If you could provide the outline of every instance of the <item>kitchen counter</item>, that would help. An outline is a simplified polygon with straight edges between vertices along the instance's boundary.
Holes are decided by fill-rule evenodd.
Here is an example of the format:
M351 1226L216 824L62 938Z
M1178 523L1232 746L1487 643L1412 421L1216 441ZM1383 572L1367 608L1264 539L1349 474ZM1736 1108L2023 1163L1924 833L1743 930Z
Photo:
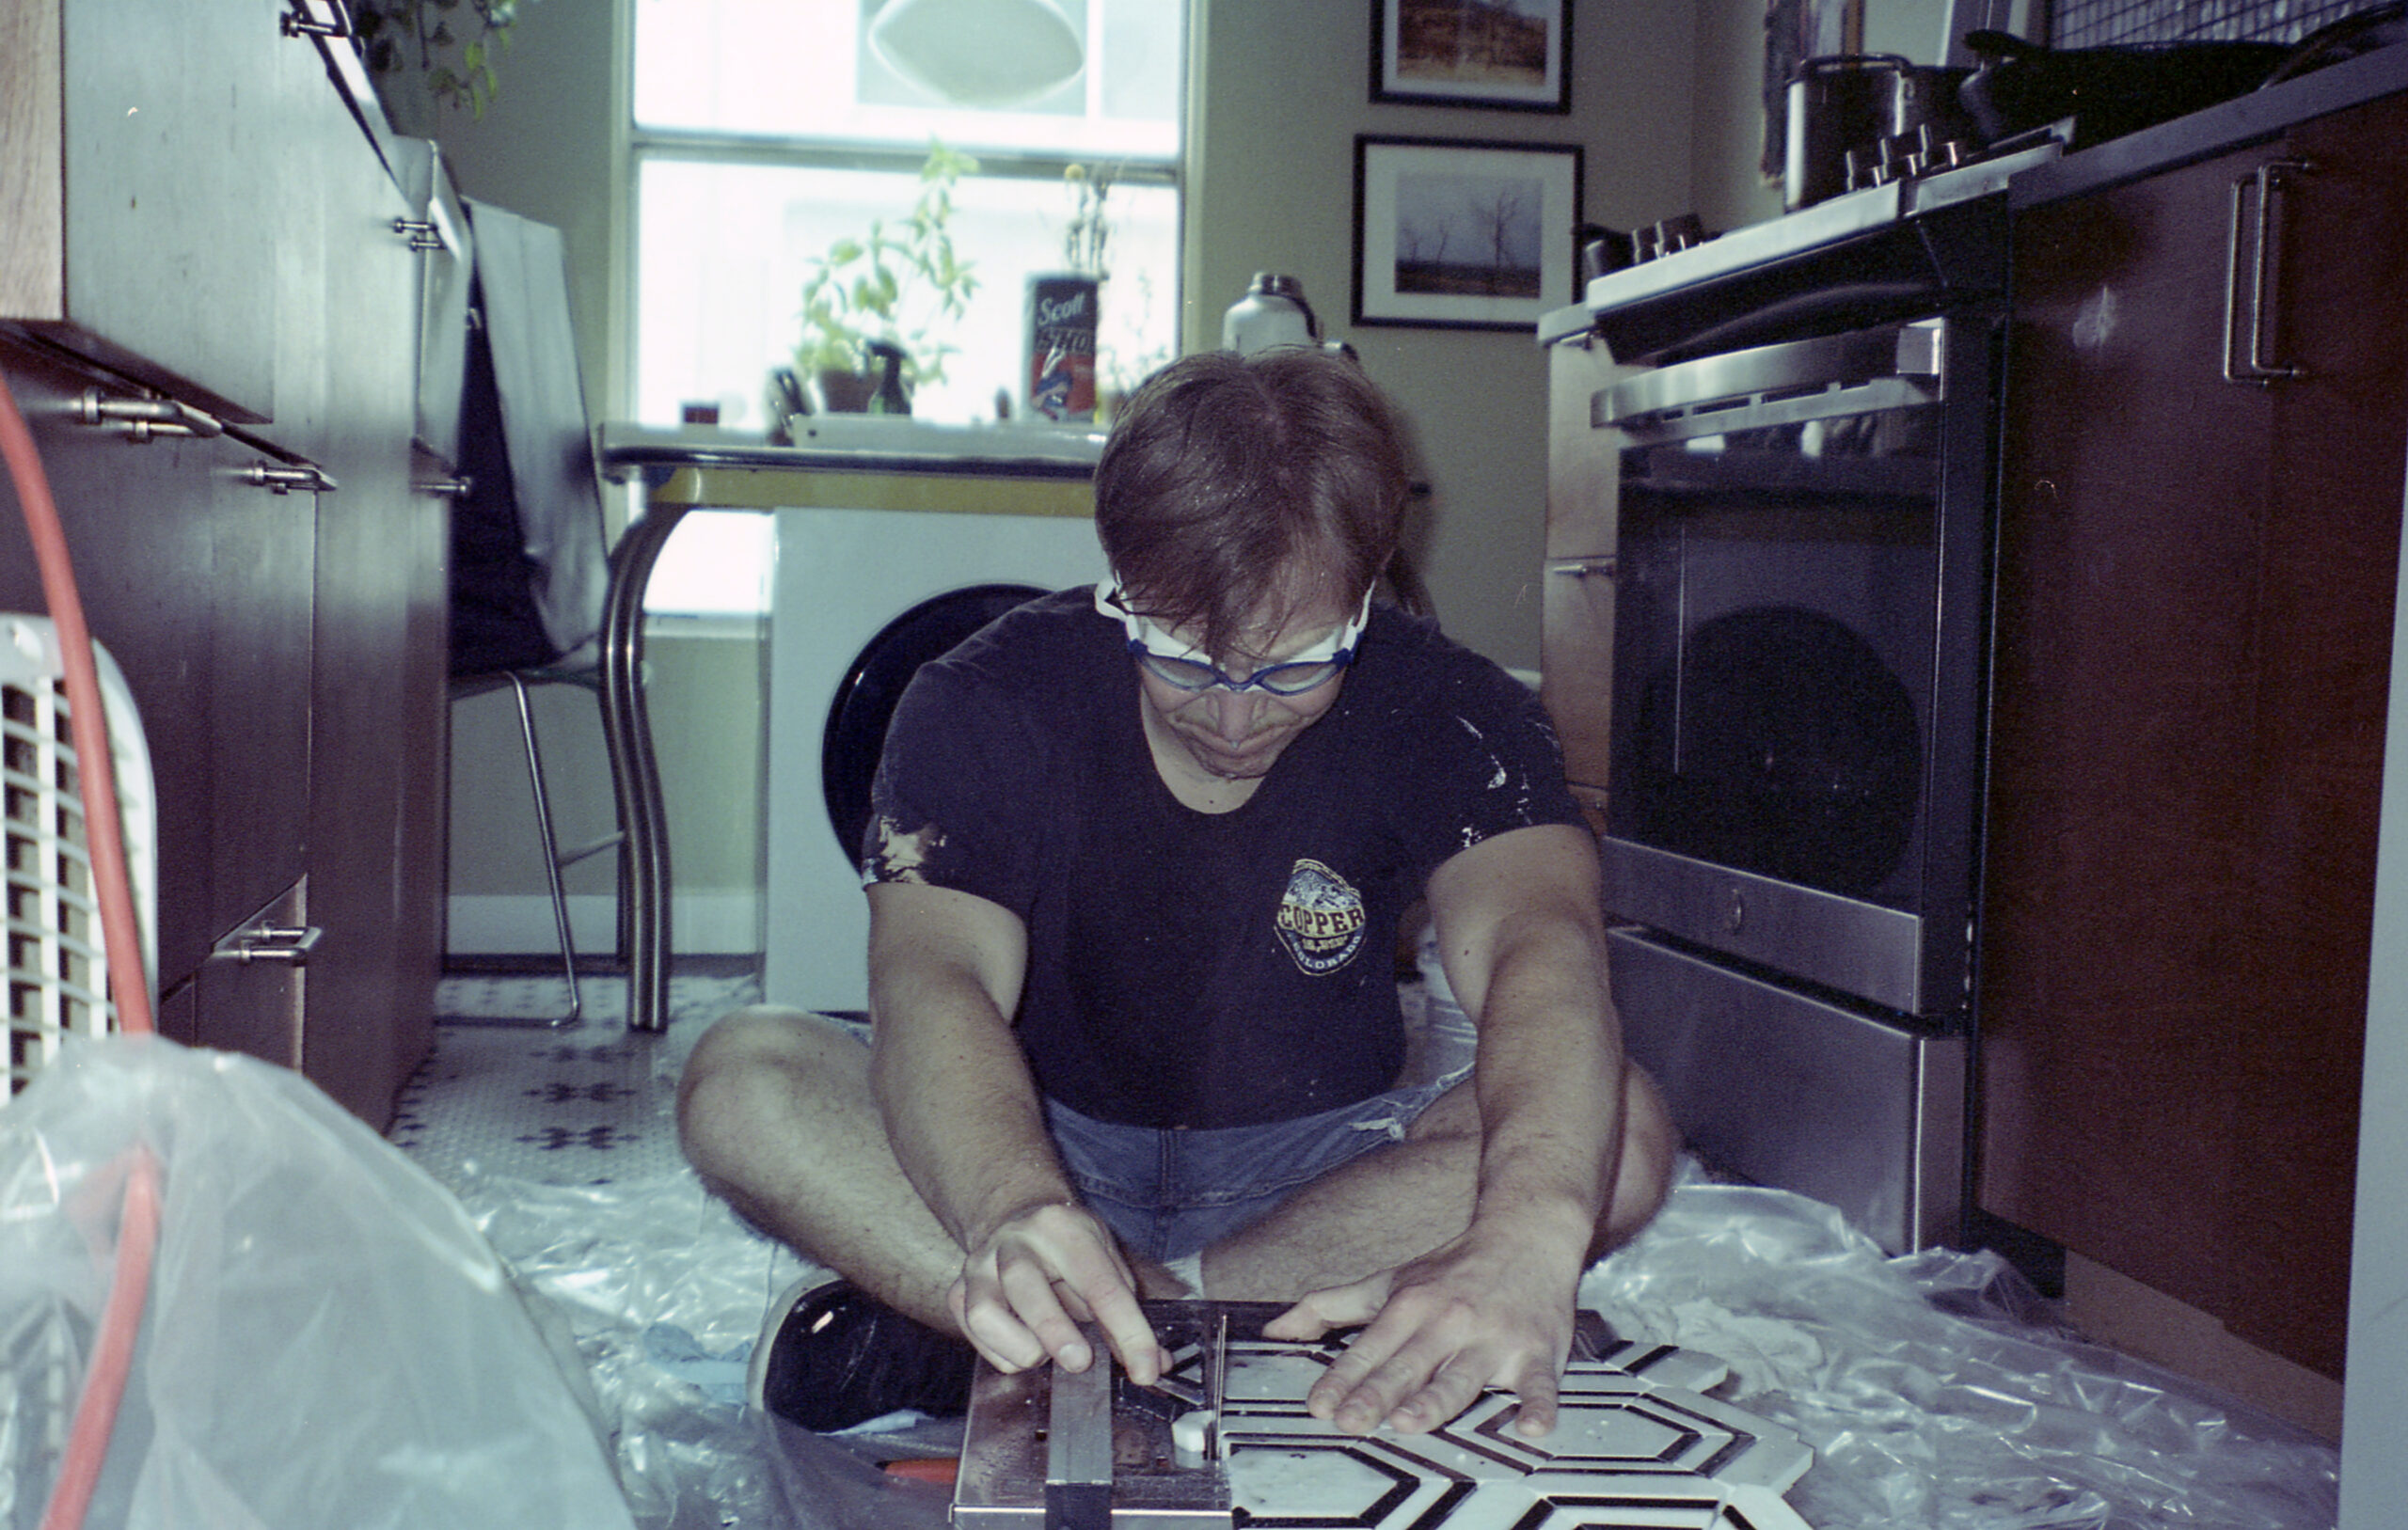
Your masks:
M2274 136L2302 122L2408 90L2408 42L2370 53L2080 151L2016 177L2009 184L2009 208L2019 211L2084 195Z
M957 476L1089 478L1105 441L1103 434L1061 426L937 422L907 417L860 415L799 416L789 427L800 435L793 444L771 443L764 434L710 426L659 427L605 421L596 431L596 450L606 475L621 478L642 476L656 486L669 473L686 469L791 473L832 472L937 473Z

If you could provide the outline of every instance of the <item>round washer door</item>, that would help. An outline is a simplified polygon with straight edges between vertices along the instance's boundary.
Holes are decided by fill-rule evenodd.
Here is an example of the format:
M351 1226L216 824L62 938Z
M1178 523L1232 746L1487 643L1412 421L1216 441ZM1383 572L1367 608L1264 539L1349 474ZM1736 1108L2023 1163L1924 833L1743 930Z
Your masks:
M1004 613L1048 591L1029 584L991 583L961 589L921 602L892 621L874 637L851 665L832 702L823 735L821 776L831 828L848 861L857 861L871 812L871 786L892 717L906 686L923 663L941 656Z

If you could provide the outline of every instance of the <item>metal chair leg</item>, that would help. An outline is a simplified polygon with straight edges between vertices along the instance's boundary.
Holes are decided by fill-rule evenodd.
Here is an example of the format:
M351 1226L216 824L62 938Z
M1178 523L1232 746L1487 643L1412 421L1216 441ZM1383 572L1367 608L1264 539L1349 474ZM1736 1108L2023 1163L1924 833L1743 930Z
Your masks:
M565 866L620 843L623 836L615 835L563 857L559 847L531 697L532 686L527 673L509 670L478 684L478 689L489 689L505 681L514 691L541 844L547 890L550 899L562 970L567 985L568 1002L566 1014L555 1017L447 1015L440 1017L445 1024L467 1026L568 1029L582 1024L582 996L562 873Z
M581 996L556 833L548 799L530 688L524 677L514 671L509 677L515 698L525 744L531 785L543 844L545 868L569 999L568 1015L559 1024L563 1028L580 1023L582 1016Z
M628 956L628 1028L657 1033L667 1025L670 956L672 948L670 853L661 792L643 690L643 592L659 552L685 512L680 507L654 507L626 528L614 550L605 611L601 661L605 727L632 881L621 893L631 937Z

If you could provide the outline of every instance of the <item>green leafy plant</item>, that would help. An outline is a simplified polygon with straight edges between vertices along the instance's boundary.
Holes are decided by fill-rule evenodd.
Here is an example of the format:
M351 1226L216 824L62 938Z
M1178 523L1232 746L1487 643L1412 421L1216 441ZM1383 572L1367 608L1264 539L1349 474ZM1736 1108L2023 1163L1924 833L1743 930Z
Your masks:
M519 0L350 0L353 31L361 42L371 71L382 76L416 71L422 75L425 91L438 105L468 110L480 118L500 89L494 60L509 48Z
M909 214L899 218L874 218L863 234L840 238L813 261L801 292L802 338L795 355L804 375L860 370L868 342L884 340L905 354L905 380L911 384L943 381L946 359L959 351L948 339L979 285L971 262L958 253L950 230L955 187L961 176L977 173L977 161L932 140L920 174L920 192Z

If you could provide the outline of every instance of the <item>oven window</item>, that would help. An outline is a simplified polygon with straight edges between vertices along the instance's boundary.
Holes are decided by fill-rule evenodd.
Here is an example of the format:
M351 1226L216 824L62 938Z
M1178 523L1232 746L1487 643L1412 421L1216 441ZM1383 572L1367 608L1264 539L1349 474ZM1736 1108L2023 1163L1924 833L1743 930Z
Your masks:
M1937 638L1938 519L1937 405L1921 405L1719 435L1630 446L1623 452L1615 665L1616 737L1607 811L1610 836L1812 889L1908 909L1921 891L1919 836Z

